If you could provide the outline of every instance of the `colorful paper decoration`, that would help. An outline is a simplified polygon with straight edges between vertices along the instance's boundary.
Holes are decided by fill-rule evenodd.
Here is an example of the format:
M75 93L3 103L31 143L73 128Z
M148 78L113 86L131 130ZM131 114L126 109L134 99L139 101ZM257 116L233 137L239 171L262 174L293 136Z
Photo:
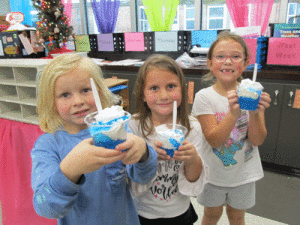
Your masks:
M87 52L91 51L89 39L89 36L87 35L76 35L75 37L75 41L76 51L79 52Z
M137 33L126 33L124 34L125 44L125 51L144 51L145 49L144 36L145 35L141 32Z
M113 38L113 34L99 34L98 36L97 34L98 42L98 51L114 51Z
M160 52L178 51L178 34L175 30L174 32L155 32L155 51Z

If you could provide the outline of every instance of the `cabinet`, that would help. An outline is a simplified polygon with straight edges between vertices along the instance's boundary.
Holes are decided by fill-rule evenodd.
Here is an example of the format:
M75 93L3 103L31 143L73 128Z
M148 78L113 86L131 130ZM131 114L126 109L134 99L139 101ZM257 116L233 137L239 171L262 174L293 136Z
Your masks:
M34 124L38 124L38 118L36 110L37 86L38 82L43 70L46 65L50 60L46 59L1 59L0 62L0 118L3 118L22 122Z
M300 89L300 84L285 84L261 82L264 87L264 91L269 93L272 99L270 107L265 111L266 125L268 134L264 144L259 147L262 162L273 163L277 165L286 166L300 170L300 140L299 136L300 130L300 109L293 108L296 89Z

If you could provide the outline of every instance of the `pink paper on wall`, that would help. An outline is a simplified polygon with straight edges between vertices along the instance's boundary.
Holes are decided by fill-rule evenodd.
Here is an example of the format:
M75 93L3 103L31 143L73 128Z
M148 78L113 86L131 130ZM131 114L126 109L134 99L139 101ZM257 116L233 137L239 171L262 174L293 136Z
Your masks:
M250 64L255 64L256 58L257 41L257 40L255 37L254 39L244 38L244 40L247 45L249 51L250 59Z
M300 39L298 38L270 38L269 41L267 64L288 65L295 65L300 66Z
M144 41L144 33L140 32L138 33L126 33L124 34L125 44L125 51L143 51L145 50Z

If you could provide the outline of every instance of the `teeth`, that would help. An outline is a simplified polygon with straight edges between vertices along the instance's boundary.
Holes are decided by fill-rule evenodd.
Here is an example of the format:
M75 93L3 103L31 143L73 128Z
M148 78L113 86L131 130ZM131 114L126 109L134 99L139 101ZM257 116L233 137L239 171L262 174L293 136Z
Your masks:
M234 71L233 70L229 70L229 72L233 73ZM226 70L221 70L222 72L226 72ZM228 70L227 69L227 71L228 71Z

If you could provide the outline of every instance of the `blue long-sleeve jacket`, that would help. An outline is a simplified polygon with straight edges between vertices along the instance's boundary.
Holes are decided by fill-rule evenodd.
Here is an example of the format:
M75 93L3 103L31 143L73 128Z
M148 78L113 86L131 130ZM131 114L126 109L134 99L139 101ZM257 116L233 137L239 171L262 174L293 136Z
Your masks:
M32 162L32 187L34 191L33 201L36 212L43 217L58 219L58 225L66 224L71 225L133 225L140 224L138 218L128 186L126 181L127 177L133 181L144 184L150 181L156 173L157 161L157 156L155 150L149 145L149 158L144 162L131 165L125 165L120 161L102 167L98 170L87 174L81 177L79 184L75 184L66 178L60 169L60 164L63 158L79 143L83 140L90 137L88 129L84 129L77 134L70 134L64 131L60 131L54 134L45 134L40 136L37 140L31 152Z

